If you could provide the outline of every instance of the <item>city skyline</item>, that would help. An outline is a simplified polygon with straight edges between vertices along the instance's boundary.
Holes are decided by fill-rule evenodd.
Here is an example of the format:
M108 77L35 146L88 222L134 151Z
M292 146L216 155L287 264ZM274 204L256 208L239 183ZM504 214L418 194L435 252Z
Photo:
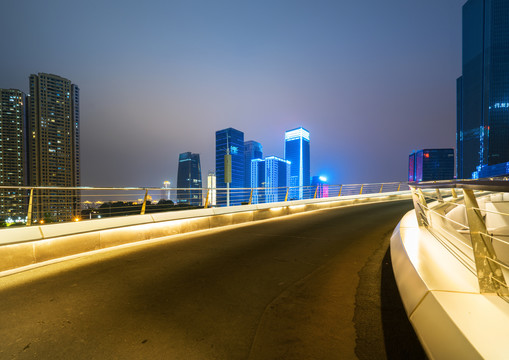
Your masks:
M16 88L28 93L27 79L30 73L47 72L71 79L81 87L81 154L82 184L89 186L160 186L165 179L176 185L177 167L172 159L191 145L194 151L201 154L203 171L214 170L214 130L232 126L245 132L247 139L255 139L263 144L266 154L283 157L282 133L288 129L303 126L313 133L314 145L311 157L311 175L326 175L332 183L345 183L405 180L408 155L413 149L454 147L455 129L455 80L461 73L461 7L465 1L442 2L438 0L416 5L399 0L391 3L338 4L330 1L241 4L225 1L215 5L152 2L144 8L130 1L114 7L116 16L108 16L110 4L99 14L93 4L47 4L7 1L0 22L6 36L0 41L29 34L27 42L5 44L9 54L0 70L1 88ZM78 10L81 14L73 31L63 35L53 23ZM57 33L65 39L54 40Z

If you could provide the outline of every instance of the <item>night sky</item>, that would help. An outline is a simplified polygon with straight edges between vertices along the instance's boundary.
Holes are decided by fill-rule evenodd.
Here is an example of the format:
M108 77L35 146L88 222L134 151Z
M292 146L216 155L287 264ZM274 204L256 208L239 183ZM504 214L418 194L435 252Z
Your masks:
M332 184L406 180L408 154L416 148L455 147L456 110L455 79L461 75L461 7L466 0L367 0L363 1L339 0L227 0L136 1L72 0L2 0L0 7L0 88L16 88L28 92L28 75L40 72L53 73L69 79L80 87L82 186L161 186L166 179L176 186L178 153L189 151L200 153L203 179L215 166L215 131L230 126L245 132L245 139L262 142L265 155L284 156L284 131L301 125L311 132L311 175L326 175Z

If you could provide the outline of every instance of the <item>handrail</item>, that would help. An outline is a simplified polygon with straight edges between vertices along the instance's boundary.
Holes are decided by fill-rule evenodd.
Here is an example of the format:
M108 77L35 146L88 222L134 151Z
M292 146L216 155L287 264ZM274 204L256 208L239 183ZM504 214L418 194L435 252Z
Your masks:
M45 224L50 222L79 221L83 218L91 219L100 217L123 216L163 211L178 210L227 205L226 197L230 197L230 205L256 204L314 198L334 197L370 193L386 193L399 190L403 182L386 182L371 184L343 184L337 185L321 184L305 186L260 187L256 188L225 188L221 187L209 188L125 187L92 187L88 186L72 187L48 186L14 186L4 185L0 186L0 219L6 222L3 226L13 224L24 224L29 226L33 224Z
M502 296L509 296L507 281L509 274L509 242L489 234L486 223L486 217L491 214L509 217L509 213L481 208L476 197L489 199L498 192L509 192L509 181L501 179L484 179L480 180L458 180L409 183L413 195L415 212L420 227L426 228L450 251L450 247L444 245L443 240L459 250L455 244L456 235L452 234L452 230L464 239L465 231L468 231L470 243L462 243L473 252L469 257L474 261L477 276L481 293L496 293ZM464 207L464 212L467 224L463 224L447 216L452 206L456 208L460 206ZM438 202L430 206L426 202L426 196L422 190L435 190ZM443 198L441 191L451 190L454 199ZM462 189L463 197L459 198L453 189ZM461 229L455 229L445 224L454 224ZM499 245L496 247L492 244L492 240L497 240ZM505 246L502 251L499 246ZM498 254L501 250L504 254ZM504 223L509 224L509 220Z
M481 190L488 191L509 192L509 180L491 178L489 179L483 179L477 180L473 179L451 180L432 181L422 182L410 182L407 184L411 187L425 189L430 188L434 189L438 188L451 189L460 189Z

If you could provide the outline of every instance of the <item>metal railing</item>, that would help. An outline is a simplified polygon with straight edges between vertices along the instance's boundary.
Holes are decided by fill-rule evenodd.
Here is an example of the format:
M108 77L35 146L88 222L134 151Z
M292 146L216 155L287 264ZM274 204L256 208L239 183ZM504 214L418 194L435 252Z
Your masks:
M313 199L363 194L382 193L404 190L408 190L406 183L392 182L388 183L328 185L322 185L299 187L256 188L187 188L126 187L122 188L108 187L16 187L0 186L0 227L27 225L39 225L58 222L89 220L108 217L144 214L167 211L252 204L257 204L306 199Z
M507 300L509 293L509 287L507 281L509 277L509 180L459 180L457 181L441 181L409 184L412 193L417 220L420 226L429 230L459 262L477 276L480 292L488 294L493 293L502 296Z

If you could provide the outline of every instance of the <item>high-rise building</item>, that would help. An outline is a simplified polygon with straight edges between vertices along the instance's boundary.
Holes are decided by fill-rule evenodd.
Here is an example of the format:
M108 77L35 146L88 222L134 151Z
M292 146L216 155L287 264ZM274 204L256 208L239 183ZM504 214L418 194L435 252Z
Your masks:
M244 142L244 162L245 166L244 177L244 187L247 188L251 187L251 160L256 159L263 159L263 150L262 145L258 142L251 140Z
M209 171L207 178L207 186L209 197L209 205L213 206L217 205L217 198L216 181L216 177L215 172L211 171Z
M228 128L222 130L216 131L216 176L217 188L227 188L227 184L225 181L225 155L231 155L231 178L230 189L240 188L244 188L244 132L232 128ZM247 191L239 190L232 190L230 196L230 205L239 205L243 202L247 201L248 196ZM217 204L223 206L227 204L227 196L226 191L218 191L217 198Z
M80 186L80 152L79 139L80 135L79 88L69 80L53 74L39 73L38 75L30 74L30 95L28 99L29 123L28 145L29 183L34 186L72 187ZM41 219L49 219L53 221L67 220L80 214L80 195L78 190L40 190L34 201L34 220Z
M410 182L414 182L415 180L415 159L416 153L414 152L409 155L408 168L408 181Z
M290 161L273 156L262 159L253 159L251 162L251 186L253 189L252 203L258 203L284 201L286 194L290 176Z
M438 180L450 180L454 178L454 149L449 149L425 149L413 152L409 157L409 181L417 181L415 182Z
M457 178L476 178L481 173L496 173L494 165L509 162L509 41L509 23L507 19L509 15L509 2L505 0L469 0L463 5L462 22L462 75L457 81ZM497 166L502 170L506 166Z
M289 199L293 200L305 198L307 196L305 187L310 187L310 138L309 133L305 128L300 127L285 132L285 159L291 161L290 172L290 185Z
M251 203L254 204L265 203L265 189L266 184L265 169L265 160L258 158L251 160L251 181L250 186L252 189L252 196Z
M271 202L284 201L285 199L287 188L289 184L290 170L291 165L290 161L273 156L265 158L265 202Z
M177 183L177 203L198 206L202 206L202 182L201 175L200 158L199 154L188 152L179 154L178 176ZM182 190L184 189L198 189L196 190Z
M26 114L25 95L22 91L14 89L0 89L0 186L6 186L13 187L26 185ZM0 216L5 220L11 218L13 221L19 218L25 218L27 214L26 199L23 192L15 188L8 189L0 189Z

